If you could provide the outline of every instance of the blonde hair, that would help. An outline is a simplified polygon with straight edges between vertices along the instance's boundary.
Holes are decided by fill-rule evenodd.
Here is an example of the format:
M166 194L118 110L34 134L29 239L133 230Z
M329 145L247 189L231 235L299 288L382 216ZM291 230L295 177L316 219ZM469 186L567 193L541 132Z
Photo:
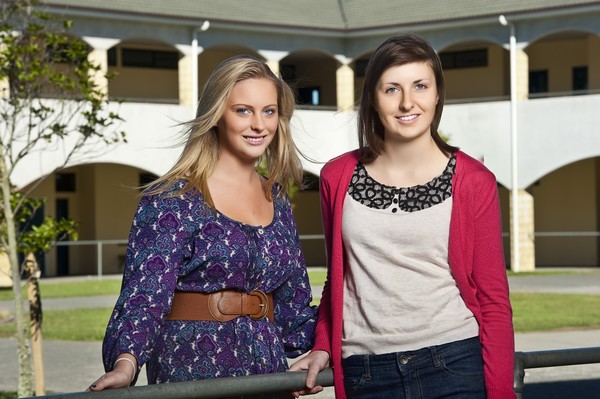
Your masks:
M277 195L284 195L293 181L299 186L302 181L302 169L291 134L290 123L295 107L294 93L286 83L275 75L265 63L249 56L235 56L220 63L211 74L200 97L195 119L183 124L185 146L177 162L166 174L155 181L147 188L146 193L155 194L171 191L173 186L182 179L187 181L186 185L175 194L181 194L191 190L196 190L203 194L206 203L214 209L214 204L209 191L207 181L213 171L218 160L219 150L217 124L224 113L228 99L235 84L248 79L267 79L275 85L277 92L278 114L278 125L277 132L263 155L258 161L258 166L264 159L268 173L265 189L265 198L272 200L272 188L276 183L280 186Z

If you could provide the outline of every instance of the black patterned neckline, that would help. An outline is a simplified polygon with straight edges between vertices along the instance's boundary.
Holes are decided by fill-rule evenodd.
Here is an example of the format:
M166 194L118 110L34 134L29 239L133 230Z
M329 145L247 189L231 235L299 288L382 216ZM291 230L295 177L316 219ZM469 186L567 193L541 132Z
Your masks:
M399 210L406 212L413 212L423 210L442 203L452 195L452 178L455 172L456 164L456 156L452 154L445 169L441 175L422 185L400 188L379 183L369 175L364 165L360 162L356 165L347 193L356 201L370 208L385 210L395 213Z

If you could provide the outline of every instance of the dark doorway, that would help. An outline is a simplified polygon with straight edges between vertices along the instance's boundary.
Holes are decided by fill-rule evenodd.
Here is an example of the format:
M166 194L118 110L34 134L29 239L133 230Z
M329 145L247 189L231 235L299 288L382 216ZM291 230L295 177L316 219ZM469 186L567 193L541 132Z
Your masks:
M57 276L64 276L69 274L69 247L65 245L58 245L56 248ZM57 220L69 217L68 207L69 203L68 199L56 199L56 216ZM64 241L68 240L68 237L61 237L58 241Z

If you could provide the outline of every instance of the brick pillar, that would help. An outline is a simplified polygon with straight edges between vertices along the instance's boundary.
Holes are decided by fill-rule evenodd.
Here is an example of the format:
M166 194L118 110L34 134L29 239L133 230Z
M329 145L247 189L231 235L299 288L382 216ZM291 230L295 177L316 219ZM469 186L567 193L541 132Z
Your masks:
M188 106L192 106L193 102L192 97L193 96L192 91L192 72L192 56L191 51L183 55L180 59L178 63L178 73L179 95L179 101L180 105ZM194 115L197 110L193 110Z
M336 70L336 83L337 105L337 111L350 111L354 109L354 70L347 64L343 64Z
M104 96L108 96L109 92L108 87L108 80L106 77L108 70L108 60L107 49L100 49L94 48L88 55L88 60L92 63L99 66L101 68L93 74L93 79L98 88L101 90Z
M95 37L83 37L83 40L93 48L88 55L88 60L100 67L100 70L95 73L93 77L96 84L107 97L109 93L108 79L104 76L108 73L108 50L118 44L120 40Z
M511 265L511 269L516 272L531 271L535 271L535 245L534 206L534 200L532 195L525 190L518 190L518 207L519 218L518 222L519 226L518 232L519 260L514 260L514 256L510 256L516 264ZM511 235L514 234L514 230L511 217ZM514 253L513 241L511 238L511 253ZM512 202L511 204L511 213L512 211Z
M517 62L516 60L517 84L517 100L527 100L529 93L529 86L528 82L529 76L529 69L528 56L523 49L517 49L516 54Z
M266 60L265 62L276 76L280 76L279 60Z
M265 59L265 62L276 76L280 76L280 61L289 54L289 52L283 51L259 50L258 49L258 53Z

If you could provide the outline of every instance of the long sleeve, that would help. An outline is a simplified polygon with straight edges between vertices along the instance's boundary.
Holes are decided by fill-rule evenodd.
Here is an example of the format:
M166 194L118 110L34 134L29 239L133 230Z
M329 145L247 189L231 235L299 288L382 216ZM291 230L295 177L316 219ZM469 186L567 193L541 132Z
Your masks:
M509 291L503 252L499 203L496 182L490 175L486 174L484 179L477 179L476 185L477 189L475 205L474 238L473 278L477 287L477 298L481 311L481 325L480 332L484 361L484 370L487 384L488 398L510 398L515 396L513 389L514 351L514 336L512 320L512 311L509 299Z
M151 197L145 196L141 200L136 211L130 233L121 292L108 324L103 344L103 358L105 370L111 370L117 356L121 353L129 353L135 356L138 362L138 369L151 358L152 346L166 315L169 311L177 280L178 270L185 253L189 253L188 234L178 216L184 203L173 197Z
M289 230L294 232L294 241L288 250L290 255L291 271L287 279L279 288L274 291L274 298L278 312L276 312L276 322L281 328L286 356L293 359L309 350L312 347L318 307L310 305L312 298L311 288L296 226L289 201L287 201L285 213Z
M479 335L481 339L487 397L491 399L508 399L516 397L513 390L514 351L514 335L512 321L512 311L509 298L509 289L503 250L500 211L496 180L493 174L478 161L459 151L457 155L457 169L453 182L453 211L450 230L449 259L453 274L465 303L475 316L479 324Z

